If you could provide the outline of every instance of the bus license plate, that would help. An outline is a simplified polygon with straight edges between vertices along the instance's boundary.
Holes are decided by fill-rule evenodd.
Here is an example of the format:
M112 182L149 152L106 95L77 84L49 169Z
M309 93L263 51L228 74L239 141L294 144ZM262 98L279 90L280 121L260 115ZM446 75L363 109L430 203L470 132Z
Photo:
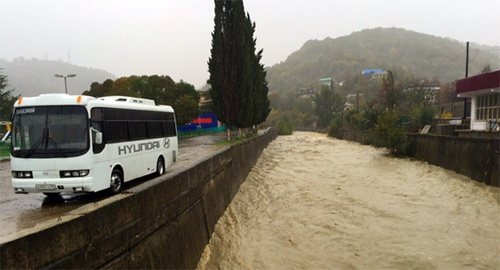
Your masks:
M53 184L39 184L35 185L35 187L37 190L55 190L56 188L57 187Z

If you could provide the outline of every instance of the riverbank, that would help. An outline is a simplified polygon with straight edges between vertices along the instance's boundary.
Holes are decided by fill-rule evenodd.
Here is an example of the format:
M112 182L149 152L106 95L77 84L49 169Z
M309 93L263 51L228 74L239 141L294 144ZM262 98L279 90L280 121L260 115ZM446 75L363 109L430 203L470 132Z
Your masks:
M322 133L294 132L293 136L280 136L266 148L222 217L217 224L211 240L198 264L198 269L418 269L458 269L471 268L498 269L500 265L500 223L499 188L485 185L460 174L408 158L392 158L383 150L352 142L329 138Z

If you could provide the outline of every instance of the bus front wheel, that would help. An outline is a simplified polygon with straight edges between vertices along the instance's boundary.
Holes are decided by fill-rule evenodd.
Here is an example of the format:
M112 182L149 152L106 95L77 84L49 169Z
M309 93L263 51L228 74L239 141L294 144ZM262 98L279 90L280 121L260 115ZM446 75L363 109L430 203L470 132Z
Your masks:
M122 172L118 169L113 169L110 179L110 191L112 194L116 194L120 193L123 187L124 179L123 181L123 176Z
M164 174L165 174L165 163L162 157L159 157L157 163L157 165L156 176L160 176Z

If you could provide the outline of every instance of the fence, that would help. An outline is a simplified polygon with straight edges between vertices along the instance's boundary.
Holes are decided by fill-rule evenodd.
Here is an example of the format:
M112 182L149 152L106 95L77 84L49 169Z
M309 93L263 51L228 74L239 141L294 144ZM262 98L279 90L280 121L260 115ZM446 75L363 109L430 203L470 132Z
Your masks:
M183 130L178 130L178 138L181 139L189 138L198 136L205 135L222 131L224 131L226 130L226 126L219 126L221 127L208 128L204 128L189 130L181 131Z

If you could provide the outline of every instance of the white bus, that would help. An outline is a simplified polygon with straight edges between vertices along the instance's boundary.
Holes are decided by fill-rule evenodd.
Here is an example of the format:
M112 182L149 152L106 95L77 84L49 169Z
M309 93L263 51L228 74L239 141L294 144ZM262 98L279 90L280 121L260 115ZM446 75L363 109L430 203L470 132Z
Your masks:
M48 196L64 193L95 192L106 189L110 190L112 194L117 194L122 190L124 183L133 179L151 174L161 175L165 173L165 169L175 163L177 158L178 143L174 110L169 106L155 105L154 100L117 96L99 98L62 94L43 94L36 97L19 98L15 104L12 117L11 156L12 183L15 193L27 193L42 192Z

